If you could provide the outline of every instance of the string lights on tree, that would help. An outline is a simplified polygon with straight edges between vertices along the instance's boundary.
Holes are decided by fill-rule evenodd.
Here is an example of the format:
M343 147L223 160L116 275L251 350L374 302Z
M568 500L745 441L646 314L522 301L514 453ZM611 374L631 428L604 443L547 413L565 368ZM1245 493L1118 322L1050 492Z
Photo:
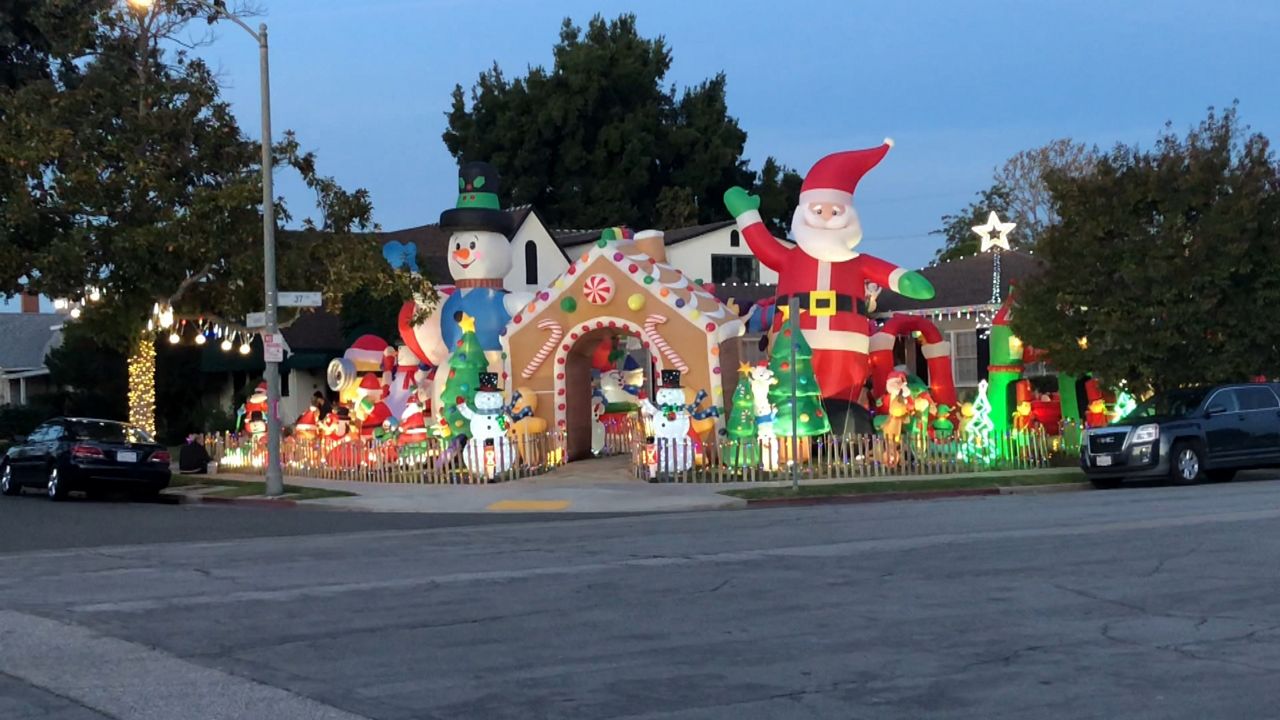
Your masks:
M138 340L128 359L127 371L128 379L128 404L129 422L154 435L155 431L155 365L156 351L153 337L145 333Z

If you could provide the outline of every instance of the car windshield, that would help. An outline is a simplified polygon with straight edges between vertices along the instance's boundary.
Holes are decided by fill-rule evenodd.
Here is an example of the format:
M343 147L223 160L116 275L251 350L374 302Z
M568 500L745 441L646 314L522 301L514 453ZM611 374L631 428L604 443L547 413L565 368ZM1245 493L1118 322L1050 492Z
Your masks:
M146 431L138 427L116 422L87 420L78 420L67 423L68 434L72 440L86 440L102 442L152 443L153 439Z
M1194 413L1198 408L1210 388L1188 388L1158 394L1137 406L1125 419L1132 420L1156 417L1186 417Z

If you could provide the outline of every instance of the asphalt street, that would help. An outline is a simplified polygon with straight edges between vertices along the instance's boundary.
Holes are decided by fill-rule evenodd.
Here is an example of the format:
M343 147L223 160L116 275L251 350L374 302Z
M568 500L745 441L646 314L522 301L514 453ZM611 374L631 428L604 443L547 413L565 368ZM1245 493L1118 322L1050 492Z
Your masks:
M379 516L219 510L89 503L60 507L32 498L0 500L0 718L10 719L441 718L1278 718L1275 681L1280 671L1280 481L1253 481L1220 485L597 519L443 525L444 520ZM64 526L118 526L104 545L35 549Z

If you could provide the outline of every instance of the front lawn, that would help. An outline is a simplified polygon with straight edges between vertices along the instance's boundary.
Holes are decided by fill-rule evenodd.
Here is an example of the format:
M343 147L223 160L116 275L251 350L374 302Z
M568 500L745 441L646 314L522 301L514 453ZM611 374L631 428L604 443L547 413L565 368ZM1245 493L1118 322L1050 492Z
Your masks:
M1003 487L1026 487L1087 481L1084 475L1079 469L1064 470L1060 471L992 476L981 474L959 475L952 477L923 480L893 480L851 483L802 485L795 491L790 486L776 487L761 487L725 490L722 494L749 500L850 496L867 494L899 492L903 493L979 489L995 489Z

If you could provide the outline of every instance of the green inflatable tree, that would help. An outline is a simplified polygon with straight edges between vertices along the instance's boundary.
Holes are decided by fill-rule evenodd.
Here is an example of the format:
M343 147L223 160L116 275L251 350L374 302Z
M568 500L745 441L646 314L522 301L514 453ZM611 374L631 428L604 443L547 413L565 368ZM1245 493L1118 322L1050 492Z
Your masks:
M792 432L793 413L796 420L798 437L810 437L829 433L831 428L821 400L821 392L812 368L812 349L797 328L794 318L788 318L774 340L769 365L778 381L768 392L769 401L777 408L775 427L776 435L780 438L789 437ZM793 377L796 385L795 403L792 403L792 387ZM791 365L793 344L795 349L795 367Z
M750 369L748 365L742 364L738 370L741 376L731 400L731 407L726 423L726 432L732 440L731 451L726 460L730 465L750 465L755 463L758 458L757 446L755 441L758 433L752 388L748 380Z
M479 385L479 374L487 370L488 361L475 333L475 319L464 313L459 325L463 332L457 347L449 357L448 370L440 402L442 407L437 410L438 421L433 433L438 437L451 439L458 436L469 436L469 424L458 408L459 399L472 402Z

